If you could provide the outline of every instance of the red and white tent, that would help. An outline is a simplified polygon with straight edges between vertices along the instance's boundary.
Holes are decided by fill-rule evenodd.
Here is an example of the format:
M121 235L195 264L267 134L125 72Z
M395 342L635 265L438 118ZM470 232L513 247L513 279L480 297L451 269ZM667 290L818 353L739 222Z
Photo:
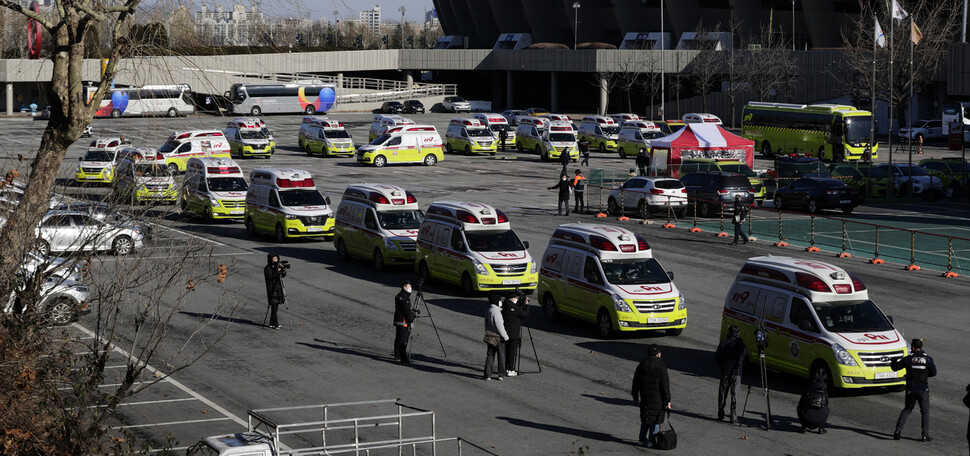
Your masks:
M738 160L746 163L749 167L753 166L753 156L754 141L732 134L719 125L711 123L689 123L673 134L651 141L651 167L654 174L678 177L678 172L683 159L701 158L723 160Z

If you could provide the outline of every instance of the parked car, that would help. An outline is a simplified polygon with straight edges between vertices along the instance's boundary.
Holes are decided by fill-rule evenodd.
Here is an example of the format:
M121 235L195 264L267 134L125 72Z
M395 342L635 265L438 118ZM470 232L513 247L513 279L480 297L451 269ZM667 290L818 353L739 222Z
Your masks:
M404 109L404 105L399 101L388 101L383 103L380 112L387 114L398 114L403 113Z
M816 213L823 209L841 209L843 213L850 214L860 201L856 190L841 180L833 178L824 178L811 177L797 179L790 184L777 190L774 196L775 207L780 210L785 209L798 208L803 209L810 213Z
M908 128L899 128L899 135L901 139L911 139L922 142L931 139L939 139L943 137L942 120L918 120Z
M843 163L830 166L831 177L840 180L856 190L861 195L868 195L872 197L885 197L887 194L887 179L888 175L886 170L864 164L852 163ZM867 190L867 181L870 188Z
M110 250L119 255L126 255L143 246L144 235L139 227L129 224L114 224L103 222L85 212L79 211L49 211L42 219L37 231L37 240L39 252L44 255L55 252L100 251Z
M416 113L425 113L425 107L421 101L417 100L406 100L403 104L403 112L411 114Z
M688 202L697 206L697 215L704 217L714 216L726 209L733 211L733 206L736 196L741 196L741 203L750 206L755 203L754 190L747 176L735 173L719 171L693 173L685 175L680 178L687 191Z
M876 167L885 170L886 174L891 174L895 189L898 195L913 195L928 196L936 198L942 196L942 179L928 174L925 169L917 165L901 164L884 164Z
M65 325L75 320L79 315L90 311L87 305L91 291L88 286L72 280L66 280L48 276L41 284L40 293L41 298L36 307L35 311L41 315L50 323L54 325ZM16 290L8 298L3 308L4 313L23 313L27 310L25 305L21 303Z
M83 212L100 221L116 225L128 225L136 227L141 231L145 239L153 239L153 233L152 225L146 221L138 218L132 213L120 211L115 207L102 203L83 201L85 202L77 202L63 203L56 206L51 210L66 211L76 211Z
M970 176L970 163L969 163L953 156L952 158L934 158L924 159L919 162L919 166L925 169L927 173L933 176L938 177L942 180L942 185L949 197L954 198L958 198L962 196L964 191L967 187L968 176Z
M683 217L687 208L687 192L682 182L678 179L667 177L633 177L624 182L620 187L612 190L608 198L607 207L609 213L620 213L621 204L624 211L636 210L636 213L645 218L651 213L666 213L668 205L677 217Z
M529 115L526 111L522 110L507 110L500 113L506 120L510 126L518 126L518 117L528 117Z
M544 114L550 114L551 112L549 109L536 107L532 107L525 110L526 115L534 117L540 116Z
M470 112L471 108L470 103L466 101L466 100L459 96L450 96L445 98L442 104L442 108L446 111L455 113L460 112Z

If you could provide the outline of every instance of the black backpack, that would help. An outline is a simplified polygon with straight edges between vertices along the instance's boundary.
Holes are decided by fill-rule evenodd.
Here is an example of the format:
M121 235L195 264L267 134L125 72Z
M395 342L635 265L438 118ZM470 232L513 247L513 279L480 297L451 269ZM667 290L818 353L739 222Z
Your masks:
M815 409L820 409L825 407L825 397L826 395L824 391L814 390L807 393L807 407Z

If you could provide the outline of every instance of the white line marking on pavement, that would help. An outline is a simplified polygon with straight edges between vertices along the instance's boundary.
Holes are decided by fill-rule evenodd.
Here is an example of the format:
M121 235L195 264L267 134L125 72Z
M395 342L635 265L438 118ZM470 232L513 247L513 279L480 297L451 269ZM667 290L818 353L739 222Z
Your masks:
M161 228L167 229L169 230L179 232L194 238L213 243L219 246L226 246L226 244L216 241L181 230L156 223L151 224Z
M171 422L142 424L137 425L115 426L111 426L110 429L129 429L134 428L157 427L175 425L198 423L220 421L230 420L233 417L220 417L222 418L217 418L194 420L175 421Z
M189 397L187 398L181 398L160 400L148 401L135 402L125 403L119 403L118 406L131 406L152 404L165 403L177 402L190 401L196 401L197 399ZM94 406L90 406L89 408L102 408L107 406L105 405L98 405Z

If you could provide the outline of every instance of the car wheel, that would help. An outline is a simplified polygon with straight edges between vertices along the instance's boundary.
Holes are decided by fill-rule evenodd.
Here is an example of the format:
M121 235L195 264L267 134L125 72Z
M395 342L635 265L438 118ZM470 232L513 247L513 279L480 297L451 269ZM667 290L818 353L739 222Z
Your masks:
M133 246L134 244L132 240L129 236L122 235L115 238L112 244L112 249L116 255L126 255L130 254L133 250Z
M167 166L170 173L174 176L175 176L179 173L179 169L177 164L175 163L169 163Z
M437 158L432 152L425 156L424 163L427 166L433 166L437 163Z
M667 336L678 336L683 333L683 328L677 328L675 329L666 329L665 331Z
M614 331L612 325L612 318L609 313L606 309L600 309L597 318L597 330L600 337L606 339L610 338L614 336Z
M649 208L645 200L641 200L637 206L639 215L640 213L641 218L645 219L649 217L650 213L649 212Z
M619 148L618 151L619 158L622 159L626 158L625 150L623 148Z
M253 106L250 111L250 115L254 116L258 116L261 115L261 108L258 106Z
M275 238L277 242L284 242L286 238L285 239L285 234L283 228L281 224L277 223L275 231Z
M611 196L608 200L607 206L607 210L608 214L616 214L620 212L619 206L615 199Z
M378 271L383 271L386 265L381 251L379 248L375 248L372 260L374 268Z
M335 248L338 259L342 261L347 261L349 258L348 252L344 241L342 238L338 238L335 243Z
M244 223L246 231L249 236L255 237L257 234L253 220L251 218L247 218Z
M461 278L461 289L462 293L466 296L471 296L475 291L473 282L470 276L467 272L463 272Z
M706 218L713 216L714 208L712 203L702 202L699 208L699 215Z
M464 153L466 156L470 156L471 154L470 146L466 145L464 149Z
M823 382L827 386L829 391L833 391L833 381L831 372L827 365L823 361L819 360L813 364L810 373L810 381L813 383Z
M559 319L559 314L558 310L557 305L554 298L551 293L547 293L543 299L542 306L543 312L548 320L555 321Z
M308 104L305 108L304 111L305 115L312 115L316 112L316 108L312 104Z
M814 198L810 198L807 203L807 210L809 213L813 213L813 214L818 212L818 208L816 200Z
M516 148L519 153L523 153L524 151L522 144L517 142L518 143L515 143Z
M605 143L601 142L599 145L599 152L602 153L606 153L607 151L607 149Z
M375 157L373 162L374 166L379 168L385 166L387 162L387 160L384 156L378 155L380 156Z
M454 153L452 148L450 144L446 144L445 147L445 152L449 154L450 154Z
M842 210L843 214L844 214L848 215L852 213L854 208L850 206L846 206L848 207L843 207Z
M183 197L180 201L179 206L183 216L187 217L191 216L188 213L188 205L187 200Z
M122 116L122 112L120 111L121 110L115 109L111 111L110 116L113 118L119 118Z
M770 143L766 141L762 141L761 153L763 157L769 157L773 155L771 149Z
M543 153L540 147L537 144L534 149L535 154L540 156L543 161L547 160L547 157Z
M61 326L71 323L75 317L75 310L76 306L74 301L67 297L62 296L54 299L48 306L46 310L46 317L49 322L54 325Z
M426 262L422 261L419 265L419 281L424 284L430 283L432 279L429 269Z
M42 239L38 239L36 243L36 249L41 255L45 256L50 256L51 253L50 244L46 241Z

